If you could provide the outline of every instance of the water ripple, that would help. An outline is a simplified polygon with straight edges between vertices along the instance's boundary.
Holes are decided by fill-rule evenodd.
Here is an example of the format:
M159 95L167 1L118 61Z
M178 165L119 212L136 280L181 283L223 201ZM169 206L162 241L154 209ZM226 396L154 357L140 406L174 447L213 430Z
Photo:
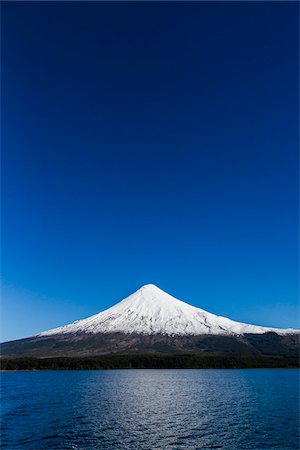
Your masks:
M198 450L205 449L244 450L251 449L259 450L264 448L285 450L298 448L299 413L298 392L298 371L294 370L133 370L129 371L83 371L2 373L1 393L1 450L26 449L36 450L53 449L100 450L110 448L118 450L171 450L181 449Z

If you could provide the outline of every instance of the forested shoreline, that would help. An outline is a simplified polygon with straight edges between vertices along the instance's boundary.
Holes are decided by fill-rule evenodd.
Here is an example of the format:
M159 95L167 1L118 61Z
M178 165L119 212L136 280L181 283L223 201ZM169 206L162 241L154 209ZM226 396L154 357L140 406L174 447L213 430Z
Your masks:
M42 358L25 357L19 358L4 358L0 360L2 371L37 370L100 370L123 369L229 369L252 368L299 368L299 358L261 357L223 356L176 355L158 355L140 354L136 355L128 354L114 354L112 355L104 355L92 357L64 357Z

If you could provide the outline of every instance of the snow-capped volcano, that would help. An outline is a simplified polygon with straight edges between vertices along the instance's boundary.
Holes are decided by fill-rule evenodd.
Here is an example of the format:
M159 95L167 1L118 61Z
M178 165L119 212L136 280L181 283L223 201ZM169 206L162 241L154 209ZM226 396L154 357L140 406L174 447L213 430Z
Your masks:
M77 321L68 325L42 332L37 336L45 336L80 333L96 334L101 333L118 333L150 335L158 334L163 335L178 335L182 336L189 335L239 335L247 333L260 334L268 332L274 332L281 335L300 332L293 329L278 329L252 325L236 322L229 319L212 314L173 297L154 285L149 284L142 287L130 296L108 309L86 319Z

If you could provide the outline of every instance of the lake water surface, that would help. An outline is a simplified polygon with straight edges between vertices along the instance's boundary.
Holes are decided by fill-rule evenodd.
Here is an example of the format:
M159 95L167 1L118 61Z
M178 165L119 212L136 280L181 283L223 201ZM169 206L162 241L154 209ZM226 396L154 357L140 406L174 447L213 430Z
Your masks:
M24 449L83 449L128 449L132 450L179 449L206 449L219 448L231 450L258 449L298 449L299 411L299 370L252 369L248 370L145 370L10 372L1 374L1 450Z

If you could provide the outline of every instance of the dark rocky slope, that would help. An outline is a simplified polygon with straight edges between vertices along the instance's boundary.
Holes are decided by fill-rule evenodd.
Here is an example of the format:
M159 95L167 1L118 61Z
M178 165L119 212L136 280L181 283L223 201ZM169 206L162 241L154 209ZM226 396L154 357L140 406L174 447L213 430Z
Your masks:
M196 336L178 336L111 333L105 334L67 334L54 336L34 337L8 342L1 344L1 356L10 358L19 357L83 357L119 353L134 354L138 353L163 354L180 354L180 353L197 355L252 356L270 356L299 358L300 335L280 335L271 332L262 334L247 334L239 336L202 335Z

